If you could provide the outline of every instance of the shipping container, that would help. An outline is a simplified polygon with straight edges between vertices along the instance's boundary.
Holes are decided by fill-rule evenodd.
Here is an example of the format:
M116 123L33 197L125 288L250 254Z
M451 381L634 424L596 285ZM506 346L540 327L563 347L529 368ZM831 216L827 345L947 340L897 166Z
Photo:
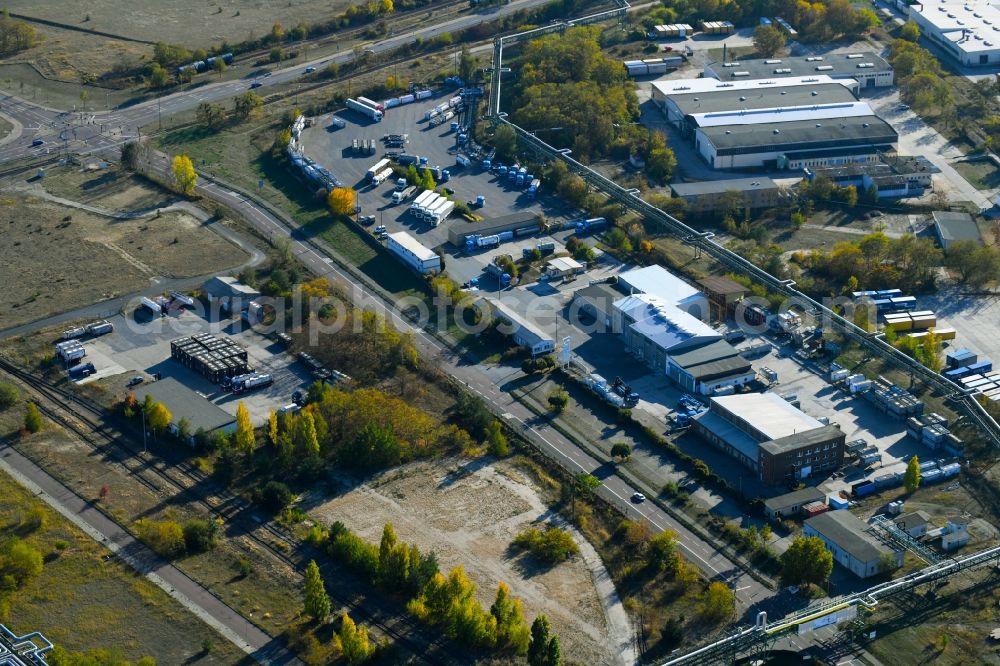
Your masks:
M376 122L380 122L383 118L382 112L374 108L354 99L348 99L346 103L347 107L350 109L368 117Z
M96 372L95 366L91 363L86 363L84 364L80 364L69 368L68 373L69 377L73 379L80 379L88 376Z
M875 484L871 481L866 481L852 486L853 495L858 498L864 497L873 494L876 490Z
M89 324L86 328L89 334L95 336L105 335L113 331L113 325L107 321L100 321Z

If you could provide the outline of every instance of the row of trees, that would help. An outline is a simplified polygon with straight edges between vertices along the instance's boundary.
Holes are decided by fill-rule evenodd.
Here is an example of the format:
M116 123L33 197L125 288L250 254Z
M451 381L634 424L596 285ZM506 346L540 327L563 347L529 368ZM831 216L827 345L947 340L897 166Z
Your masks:
M855 241L846 241L835 244L829 252L814 250L806 256L803 265L815 275L824 277L833 285L844 285L843 290L900 288L911 291L920 291L933 286L935 269L942 264L943 254L930 239L907 234L898 238L890 238L883 233L875 232Z
M230 112L221 104L215 104L208 102L201 102L196 109L196 118L198 123L207 128L213 130L221 129L230 117L237 122L243 121L253 116L263 105L263 97L252 91L246 91L237 95L233 99L233 107Z
M907 39L897 39L892 42L887 60L893 67L897 84L900 90L902 99L921 114L933 111L955 118L954 97L951 87L943 78L943 72L939 61L933 54L916 43Z
M334 640L337 650L348 664L358 664L366 661L376 653L376 646L370 641L367 628L357 625L345 611L340 618L340 627L334 634ZM304 578L303 594L304 612L316 622L326 621L331 612L331 603L317 564L313 559L307 566Z
M211 519L191 519L182 524L171 520L159 521L143 519L136 522L137 534L142 541L161 557L172 559L187 554L195 554L210 551L216 546L219 532L219 523Z
M529 663L555 666L559 664L557 638L549 635L548 620L541 615L530 630L526 623L520 599L511 596L509 587L501 581L492 607L485 611L476 599L476 588L459 565L446 577L441 573L434 553L422 554L416 545L399 541L391 524L385 524L379 546L366 542L338 521L327 530L317 526L310 532L309 540L373 584L396 596L408 599L407 608L413 615L430 624L441 627L448 636L472 647L497 649L529 657ZM306 574L306 613L318 619L329 614L329 603L317 570L313 562Z
M974 241L963 241L953 242L949 247L944 258L944 265L951 271L956 274L960 282L971 287L979 288L1000 279L1000 252L996 247L986 246Z

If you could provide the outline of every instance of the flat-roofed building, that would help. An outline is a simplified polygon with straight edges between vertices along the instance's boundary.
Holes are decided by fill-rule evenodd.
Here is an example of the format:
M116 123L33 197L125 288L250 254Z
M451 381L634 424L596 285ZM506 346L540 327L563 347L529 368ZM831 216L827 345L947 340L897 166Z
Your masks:
M880 199L918 197L933 188L933 175L940 173L940 169L923 156L901 156L881 155L879 161L873 163L851 164L827 167L804 169L807 179L814 177L825 177L839 187L855 186L859 192L874 187Z
M180 420L185 419L192 434L199 431L209 434L217 430L226 433L236 432L236 417L223 410L203 396L172 377L167 377L157 381L143 384L135 389L136 399L141 403L149 396L156 402L163 404L170 412L174 420L168 427L175 436L180 432ZM194 443L193 435L190 443Z
M661 266L653 265L621 272L617 277L618 288L625 294L648 294L657 298L662 302L678 308L702 320L707 320L709 314L707 300L698 289Z
M929 0L905 5L910 18L919 26L921 35L941 47L946 54L963 66L987 66L1000 64L1000 8L994 3L983 0Z
M818 501L825 501L826 495L816 487L807 487L764 500L764 512L767 518L773 520L790 517L797 516L801 513L804 506Z
M934 231L942 248L946 253L954 243L961 241L971 241L983 246L983 240L976 222L969 213L948 211L934 211L932 215L934 222Z
M736 308L746 295L748 289L743 285L723 276L710 276L697 281L708 299L713 320L725 321L734 317Z
M824 76L837 80L849 79L857 81L862 89L867 90L892 86L894 79L892 67L880 55L870 52L861 52L804 56L794 56L764 59L740 59L736 61L714 62L707 64L704 69L704 75L725 82L735 82L745 79L804 78Z
M478 236L489 236L508 231L513 232L515 236L524 236L536 233L542 228L538 212L524 211L494 218L475 224L468 224L461 221L451 224L448 233L449 243L461 249L465 249L467 239Z
M584 289L577 290L574 294L570 312L571 319L575 318L575 311L595 319L596 332L604 333L613 331L614 312L614 303L622 298L622 293L613 285L605 282L588 285Z
M413 269L421 273L426 273L441 269L441 259L433 250L425 246L407 232L398 232L389 235L387 245L388 250Z
M770 178L762 177L690 182L677 182L670 185L674 197L684 200L688 213L707 213L716 211L723 205L730 205L729 193L738 193L742 208L757 209L788 205L794 202L794 194L786 188L781 187Z
M763 481L770 484L793 483L814 473L831 471L843 465L845 435L838 426L825 424L806 414L774 393L750 393L710 398L709 410L693 418L695 431L707 440L751 469Z

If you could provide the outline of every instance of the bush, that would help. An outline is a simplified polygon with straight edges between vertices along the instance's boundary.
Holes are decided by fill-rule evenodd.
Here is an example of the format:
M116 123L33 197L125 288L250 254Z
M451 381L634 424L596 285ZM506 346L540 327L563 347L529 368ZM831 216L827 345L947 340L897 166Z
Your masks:
M532 555L549 564L554 564L566 561L578 553L579 549L569 532L556 527L548 527L544 532L534 528L530 528L517 535L512 544L518 548L528 550Z
M564 410L568 404L569 400L569 396L564 390L556 389L548 397L548 402L552 411L558 414Z
M16 387L12 384L4 382L0 384L0 411L3 411L13 406L18 400L20 396Z
M522 371L529 375L539 372L544 372L557 366L555 359L550 355L538 357L526 359L522 364Z
M195 553L202 552L206 552L214 548L216 544L218 531L218 524L212 520L205 520L193 519L186 522L183 526L184 541L188 552Z
M270 481L259 491L257 499L259 504L266 510L276 513L287 507L293 499L293 495L287 485L278 481Z
M186 548L184 531L180 524L173 521L163 521L139 520L136 525L138 535L140 540L162 557L169 559L177 557L183 554Z

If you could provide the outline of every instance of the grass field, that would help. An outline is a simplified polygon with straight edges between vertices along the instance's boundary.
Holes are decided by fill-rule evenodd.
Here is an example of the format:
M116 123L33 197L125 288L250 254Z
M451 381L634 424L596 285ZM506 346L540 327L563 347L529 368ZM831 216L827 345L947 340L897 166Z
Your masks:
M198 221L187 213L170 212L154 217L125 221L104 217L44 200L22 196L8 196L0 200L0 222L5 238L0 254L0 278L8 286L0 296L0 318L7 327L145 288L153 276L188 277L239 265L247 256L242 250L211 231L201 228Z
M344 10L350 3L345 0L326 2L319 0L291 0L275 3L264 0L221 0L217 2L201 2L197 0L177 0L168 3L122 0L92 0L84 4L59 0L12 0L6 5L11 12L45 19L92 30L98 30L134 39L182 44L189 47L208 47L226 41L233 43L267 34L276 21L289 29L302 21L313 22L328 18Z
M44 554L46 561L43 573L24 588L10 595L10 606L2 620L16 632L42 631L51 641L70 650L112 649L125 659L134 660L149 654L160 664L238 664L243 656L239 650L191 614L163 591L116 559L108 559L109 552L81 532L5 474L0 471L0 540L19 535ZM45 517L42 527L26 535L22 519L32 511L41 511ZM214 646L210 653L202 654L202 640L211 640Z
M984 190L992 189L1000 187L1000 170L990 160L972 161L966 161L953 161L952 165L958 173L977 189Z

